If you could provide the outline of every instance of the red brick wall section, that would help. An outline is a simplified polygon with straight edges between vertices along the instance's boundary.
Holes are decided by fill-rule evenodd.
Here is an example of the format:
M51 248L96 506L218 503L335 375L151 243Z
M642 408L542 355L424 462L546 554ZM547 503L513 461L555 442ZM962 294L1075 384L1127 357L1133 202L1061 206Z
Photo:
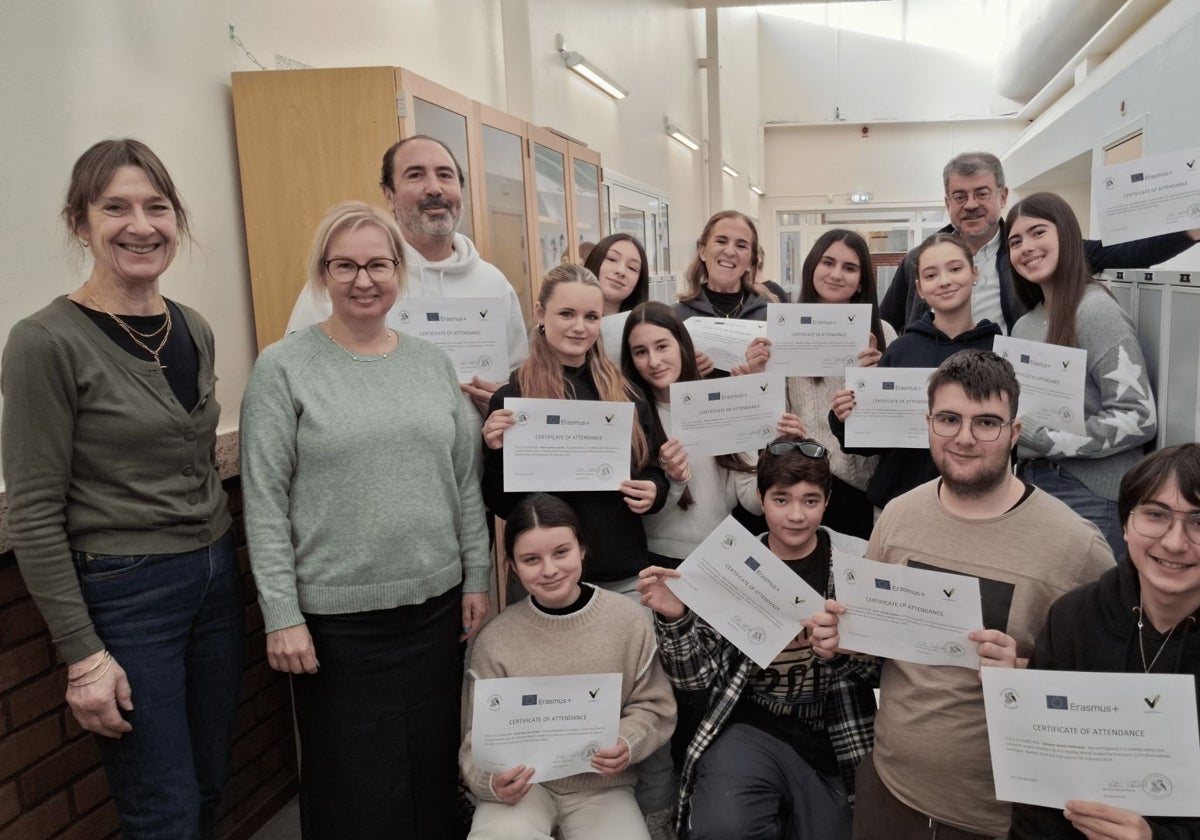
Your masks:
M117 837L119 825L92 735L81 730L63 701L66 669L58 660L46 629L25 588L12 552L0 555L0 840L103 840ZM232 757L233 770L222 804L218 835L225 840L246 840L296 792L297 768L288 680L268 667L265 656L265 639L243 538L239 538L239 556L246 584L247 657ZM237 478L226 481L237 530L241 537L241 494Z

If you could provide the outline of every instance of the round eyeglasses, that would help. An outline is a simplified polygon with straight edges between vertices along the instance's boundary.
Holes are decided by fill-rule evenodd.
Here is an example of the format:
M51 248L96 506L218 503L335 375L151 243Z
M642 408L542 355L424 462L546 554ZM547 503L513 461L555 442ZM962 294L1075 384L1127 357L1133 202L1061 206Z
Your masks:
M338 258L322 261L322 265L335 281L345 283L353 282L357 278L359 271L365 271L370 279L377 282L385 282L391 280L396 274L400 260L389 258L379 258L373 259L366 264L359 264L351 260Z
M980 415L970 418L969 423L972 436L977 440L983 442L992 442L998 439L1003 429L1012 424L1013 420L1003 421L998 417L991 415ZM957 414L946 412L940 412L928 417L930 427L935 434L941 437L954 437L958 435L966 419Z
M1155 505L1138 505L1133 508L1130 517L1130 524L1135 532L1143 536L1154 539L1162 538L1170 530L1175 519L1182 519L1185 537L1192 543L1200 546L1200 512L1179 512Z

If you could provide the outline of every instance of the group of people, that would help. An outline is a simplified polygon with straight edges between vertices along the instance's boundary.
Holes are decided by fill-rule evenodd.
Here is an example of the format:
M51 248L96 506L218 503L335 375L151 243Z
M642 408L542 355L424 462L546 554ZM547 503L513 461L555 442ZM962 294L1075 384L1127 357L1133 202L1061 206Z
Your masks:
M937 367L928 385L929 450L853 451L842 444L855 396L841 377L790 377L777 437L761 451L698 458L671 436L671 384L764 370L772 345L756 338L734 369L721 372L688 336L688 317L761 320L785 292L761 276L762 251L753 220L732 210L715 214L703 229L677 305L648 302L648 260L638 240L620 233L598 242L582 266L559 264L542 278L528 331L512 286L458 232L464 173L443 143L417 135L384 152L380 184L389 213L355 201L334 206L318 226L286 337L261 353L244 395L239 436L246 536L271 667L290 674L302 753L300 809L304 837L454 838L462 828L460 779L476 802L470 838L672 837L887 838L1200 837L1200 820L1147 818L1101 804L1071 801L1063 812L995 800L979 677L970 670L885 661L840 647L832 551L978 577L985 624L970 635L982 666L1200 674L1200 446L1191 444L1141 456L1155 432L1154 402L1133 325L1091 273L1164 261L1200 239L1200 230L1110 247L1084 240L1070 206L1050 193L1033 194L1009 210L1000 161L984 152L956 156L943 174L951 226L912 250L880 303L867 242L848 229L823 234L803 264L799 303L869 303L871 334L859 365ZM234 533L214 454L217 418L212 331L196 311L161 296L159 282L189 230L187 212L162 161L135 139L93 145L75 164L62 216L74 241L93 258L86 282L15 326L4 349L2 445L11 537L22 572L67 667L67 701L80 725L95 733L126 838L213 838L238 701L245 633ZM593 772L539 784L525 764L492 775L473 763L469 720L479 678L621 673L619 739L593 753ZM828 600L770 665L762 669L684 605L665 582L731 511L765 523L764 545ZM552 494L505 491L503 448L514 396L633 403L630 476L617 490ZM493 298L505 313L511 377L461 383L445 353L398 328L396 303L405 297ZM1087 350L1085 436L1022 423L1013 368L990 349L1003 333ZM489 622L489 511L513 588L524 596Z

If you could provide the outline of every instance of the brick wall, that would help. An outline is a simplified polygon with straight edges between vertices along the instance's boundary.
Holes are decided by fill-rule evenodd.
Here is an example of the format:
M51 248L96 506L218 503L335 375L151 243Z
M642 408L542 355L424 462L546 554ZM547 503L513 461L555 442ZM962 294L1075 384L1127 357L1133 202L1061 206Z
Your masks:
M67 671L57 658L47 630L25 588L11 551L0 556L0 840L100 840L117 836L118 822L92 735L81 730L63 701ZM233 770L222 805L218 835L226 840L245 840L296 793L297 770L288 680L268 667L265 656L265 639L241 530L241 498L239 481L235 478L225 481L239 537L239 557L246 584L247 658L232 756Z

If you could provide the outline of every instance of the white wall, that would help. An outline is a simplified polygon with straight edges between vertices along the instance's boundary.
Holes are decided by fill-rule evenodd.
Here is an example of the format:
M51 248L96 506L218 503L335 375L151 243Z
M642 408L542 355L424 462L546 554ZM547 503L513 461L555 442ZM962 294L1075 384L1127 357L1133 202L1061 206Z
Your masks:
M720 206L711 208L713 212L724 209L735 209L757 218L761 215L758 197L747 188L750 181L761 184L766 170L762 148L762 119L760 111L759 58L759 15L753 8L730 8L718 10L719 38L722 158L741 174L736 178L723 173Z
M763 123L823 124L830 121L836 107L848 123L895 121L938 121L997 118L1018 111L1019 104L994 94L991 62L950 51L843 29L839 33L830 27L767 13L762 16L759 39L761 71L761 106ZM967 37L976 40L989 37L988 32L971 32ZM862 11L871 11L876 4L866 4Z
M1200 145L1200 114L1195 87L1200 75L1200 5L1194 0L1173 0L1114 52L1094 72L1041 115L1021 135L1003 157L1006 173L1013 185L1044 182L1047 173L1082 155L1090 156L1093 149L1131 125L1144 120L1144 153L1148 156L1167 151ZM1090 167L1074 166L1074 178L1060 187L1075 196L1090 195ZM1200 265L1200 255L1193 249L1165 265L1194 268ZM1090 227L1086 203L1076 208L1085 231ZM1124 101L1126 117L1119 110Z
M0 112L6 116L0 143L3 177L0 253L7 255L0 276L0 342L16 321L79 285L89 270L70 261L58 215L72 163L93 141L127 135L144 140L165 160L192 214L197 247L181 253L163 279L163 293L196 308L210 320L216 336L222 430L235 428L255 347L228 74L258 68L229 38L229 25L260 63L273 70L277 55L315 67L391 65L404 67L480 101L505 110L508 99L502 3L527 16L534 113L518 114L582 138L601 151L606 165L669 191L672 199L672 232L677 256L703 223L700 154L680 160L662 129L663 102L689 126L700 127L700 73L696 68L696 14L674 0L616 0L601 5L583 0L363 0L234 0L179 3L153 0L7 0L0 15ZM554 50L553 33L560 31L632 90L629 99L616 105L567 72Z

